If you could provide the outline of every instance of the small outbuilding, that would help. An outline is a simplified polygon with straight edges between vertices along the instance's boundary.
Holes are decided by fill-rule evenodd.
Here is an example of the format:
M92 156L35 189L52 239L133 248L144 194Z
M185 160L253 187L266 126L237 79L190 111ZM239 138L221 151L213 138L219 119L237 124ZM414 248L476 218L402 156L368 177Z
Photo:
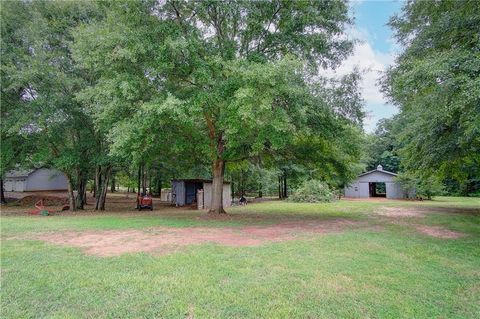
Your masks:
M172 203L178 206L186 206L195 204L200 209L209 209L210 207L212 195L212 180L196 179L177 179L172 181L171 195ZM223 207L231 207L231 186L229 182L224 182L223 187Z
M39 169L27 170L11 170L5 174L4 185L4 190L8 192L46 191L66 191L68 188L68 180L64 173L56 169L40 168Z
M358 178L349 185L345 187L345 197L352 198L363 198L382 197L390 199L400 199L407 198L399 183L395 181L396 173L385 171L381 165L377 165L377 169L369 171L359 175Z

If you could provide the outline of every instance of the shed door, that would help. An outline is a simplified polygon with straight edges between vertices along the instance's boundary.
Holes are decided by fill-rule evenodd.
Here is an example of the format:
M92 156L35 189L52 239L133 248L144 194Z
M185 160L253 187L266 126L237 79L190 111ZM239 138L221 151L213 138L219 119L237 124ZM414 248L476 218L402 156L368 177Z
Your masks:
M197 201L197 197L196 199L197 194L197 190L202 189L203 189L203 183L199 182L195 182L197 183L185 183L186 187L185 186L186 190L185 197L186 195L185 201L185 205L189 205Z

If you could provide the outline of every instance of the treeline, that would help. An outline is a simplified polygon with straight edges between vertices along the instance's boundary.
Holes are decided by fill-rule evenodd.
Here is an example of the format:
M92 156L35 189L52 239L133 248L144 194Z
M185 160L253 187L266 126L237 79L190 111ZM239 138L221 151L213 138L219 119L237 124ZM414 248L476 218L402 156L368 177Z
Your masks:
M384 92L399 109L399 114L392 118L380 122L374 135L370 137L368 152L370 158L367 163L370 169L379 162L387 169L396 172L402 172L402 179L406 184L414 185L429 197L432 193L442 191L454 195L480 195L480 61L478 48L480 47L480 2L473 0L464 1L407 1L399 15L390 18L390 25L396 33L396 39L404 48L392 67L387 71L382 80Z
M392 18L390 23L404 49L382 80L384 92L401 111L395 118L381 122L374 137L366 136L362 130L363 102L358 87L360 76L356 71L335 81L322 77L323 69L336 67L351 53L353 45L344 32L352 23L345 1L124 1L10 1L1 3L1 175L18 165L57 167L69 178L70 209L84 208L88 185L94 188L96 209L105 210L106 194L113 178L131 188L158 190L172 178L213 178L212 213L222 213L222 185L225 179L233 182L237 194L246 193L259 196L278 194L281 198L306 179L317 179L339 189L363 170L381 164L388 170L401 172L412 181L429 185L436 179L452 193L473 194L478 191L480 159L480 116L479 1L408 1L398 16Z
M232 180L242 192L252 185L255 175L257 192L269 192L270 184L259 186L274 175L285 197L287 180L294 182L298 178L319 178L337 186L347 183L360 170L362 103L358 89L359 74L354 73L337 80L329 80L321 76L323 69L337 66L352 51L352 43L344 34L351 21L344 1L166 1L146 1L8 1L1 4L2 155L1 174L16 166L51 166L62 170L69 179L70 209L83 209L89 184L94 188L96 209L105 210L106 193L114 177L141 181L135 189L144 188L144 171L159 183L175 177L204 177L213 179L212 213L223 213L221 188L225 178ZM242 171L255 169L248 181L244 181Z

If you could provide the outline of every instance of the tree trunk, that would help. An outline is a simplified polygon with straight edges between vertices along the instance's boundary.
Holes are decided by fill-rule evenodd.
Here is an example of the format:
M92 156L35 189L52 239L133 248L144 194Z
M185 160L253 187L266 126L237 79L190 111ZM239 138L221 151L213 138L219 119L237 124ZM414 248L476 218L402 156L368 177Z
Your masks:
M162 184L161 177L158 177L157 184L157 193L159 197L160 198L161 198L162 188Z
M240 174L241 178L240 176L241 186L241 196L245 196L245 183L244 172L242 169Z
M143 165L142 170L142 194L146 194L147 192L146 178L145 165Z
M82 172L77 172L77 182L78 180L77 194L75 202L75 208L84 210L85 198L86 185L86 181L84 178Z
M258 197L261 198L263 197L262 186L261 180L258 185Z
M140 195L141 184L142 170L142 166L140 163L138 171L138 176L137 195Z
M279 199L280 199L284 198L281 196L283 195L282 192L282 179L280 175L278 177L278 193Z
M71 176L67 175L66 175L68 180L68 187L69 205L69 210L71 211L75 211L76 209L75 202L75 198L74 194L72 181Z
M116 185L115 176L116 175L112 174L111 181L111 191L113 194L116 190Z
M286 174L284 171L283 180L283 198L287 198L288 197L287 190L287 183Z
M152 180L152 176L151 169L148 175L148 187L150 195L153 195L153 191L152 186L153 185Z
M212 194L211 205L209 213L214 214L227 214L223 208L223 188L225 165L225 161L222 159L216 159L213 165L213 173Z
M99 209L103 211L105 208L106 197L108 188L108 180L110 176L111 167L108 167L105 173L101 196L100 198Z
M0 200L1 204L5 204L7 203L6 200L4 192L4 186L3 182L4 183L3 179L0 179Z
M96 203L95 210L105 210L105 205L107 192L109 184L109 179L111 172L112 166L108 166L104 168L104 172L102 173L102 177L99 181L100 183L100 187L98 187L99 195L97 198Z
M101 185L100 186L101 174L101 167L98 165L97 164L95 171L94 189L94 198L98 199L99 194Z

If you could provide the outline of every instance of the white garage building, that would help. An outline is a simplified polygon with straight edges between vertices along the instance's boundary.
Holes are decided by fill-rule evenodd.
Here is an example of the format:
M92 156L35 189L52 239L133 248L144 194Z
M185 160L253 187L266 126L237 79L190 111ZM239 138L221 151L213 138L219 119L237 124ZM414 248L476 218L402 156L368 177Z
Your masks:
M382 166L378 164L377 169L359 175L357 179L345 188L345 197L356 198L385 197L391 199L400 199L407 198L399 183L394 180L397 174L383 170Z
M6 173L4 181L4 191L11 192L43 191L54 191L67 190L68 186L68 180L64 173L56 169L38 168L40 169L28 170L13 170Z

